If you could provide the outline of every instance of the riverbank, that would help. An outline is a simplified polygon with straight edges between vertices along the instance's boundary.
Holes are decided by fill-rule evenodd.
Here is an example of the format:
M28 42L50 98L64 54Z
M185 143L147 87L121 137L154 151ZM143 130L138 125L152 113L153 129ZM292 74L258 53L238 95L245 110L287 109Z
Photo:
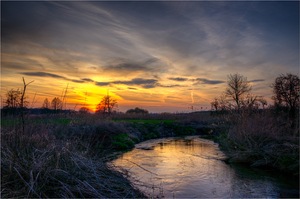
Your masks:
M259 113L252 114L246 113L234 114L226 116L230 124L226 131L221 132L218 136L213 137L213 140L219 143L221 149L228 157L228 163L238 163L253 167L271 170L276 170L291 176L298 180L299 176L299 128L292 127L290 122L287 119L287 117L275 116L269 112Z
M138 118L118 117L110 118L87 114L55 114L51 115L28 115L25 117L24 126L21 118L17 116L1 117L1 197L6 198L18 197L35 198L84 198L88 197L97 198L137 198L146 197L140 191L136 189L124 175L126 173L120 173L105 163L116 157L116 155L133 148L135 144L146 140L164 137L168 137L190 135L197 134L196 129L184 124L184 120L178 121L183 116L173 115L160 115L138 116Z
M114 122L103 121L91 116L48 115L45 117L30 117L26 118L25 131L22 130L22 123L16 118L2 118L1 129L1 198L141 198L146 197L140 191L133 187L129 180L106 163L117 150L114 148L113 137L119 134L117 126Z
M200 135L207 138L211 138L218 142L221 148L229 157L228 162L238 162L253 166L278 168L285 172L291 173L297 176L296 169L299 164L299 145L282 131L277 130L275 134L268 135L271 129L274 133L274 126L270 121L258 120L266 122L256 123L263 129L253 128L253 124L257 119L248 117L249 124L241 121L234 123L219 117L211 117L209 112L198 114L132 116L120 115L109 118L86 114L30 116L26 117L24 132L22 128L22 122L16 117L6 117L1 119L1 197L33 197L37 198L54 197L60 198L64 197L125 198L133 198L146 197L136 189L126 178L125 173L120 174L105 163L111 160L124 151L132 149L135 144L146 140L167 137L194 135ZM247 129L241 133L238 129ZM261 160L266 160L263 164Z

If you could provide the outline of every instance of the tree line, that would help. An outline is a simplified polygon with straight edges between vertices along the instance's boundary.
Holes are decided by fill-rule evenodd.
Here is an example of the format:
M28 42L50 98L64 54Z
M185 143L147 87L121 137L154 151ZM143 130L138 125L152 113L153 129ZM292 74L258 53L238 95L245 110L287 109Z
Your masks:
M211 103L212 110L219 112L249 110L254 110L263 109L267 106L267 102L262 96L258 96L252 93L252 88L247 78L240 74L228 74L227 86L224 92L220 96L215 98ZM298 117L299 105L300 81L298 75L289 74L278 76L270 87L273 89L273 94L274 107L278 110L288 111L290 119ZM6 93L6 100L4 101L5 105L2 109L23 109L27 107L29 103L26 100L25 93L27 85L23 77L24 87L22 91L12 89ZM95 114L107 114L109 115L115 112L118 105L117 100L108 94L101 99L101 100L96 106ZM43 109L62 110L64 103L59 97L54 97L51 101L46 98L43 102L42 107ZM125 113L138 113L147 114L148 111L137 107L134 109L130 109ZM88 112L89 108L83 107L78 112Z
M26 108L28 107L29 102L25 100L22 100L23 92L19 90L17 90L11 89L11 90L7 92L6 97L4 109L11 109ZM51 102L46 98L43 103L42 106L43 109L49 109L58 110L62 110L63 106L63 104L62 99L61 101L59 97L54 97L51 101Z
M243 75L237 74L229 74L227 82L227 86L224 92L220 96L215 98L211 103L212 110L214 110L217 112L239 111L246 110L264 109L267 105L267 101L261 96L254 95L252 92L252 88L249 81ZM298 76L289 73L285 75L283 74L277 77L272 85L269 86L272 88L273 94L272 100L274 101L273 107L277 110L288 112L289 118L294 119L298 117L300 101L299 94L300 96L300 81Z

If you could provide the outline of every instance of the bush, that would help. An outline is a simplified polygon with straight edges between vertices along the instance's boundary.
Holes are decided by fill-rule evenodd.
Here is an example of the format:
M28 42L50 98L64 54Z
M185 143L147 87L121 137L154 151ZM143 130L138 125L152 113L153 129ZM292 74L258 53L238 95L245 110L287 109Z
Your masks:
M226 137L223 133L219 139L221 147L227 151L227 153L233 162L242 162L249 163L253 166L258 166L262 167L269 166L279 169L283 171L292 173L299 176L299 148L298 141L299 137L292 136L293 129L290 123L285 122L285 119L280 117L273 117L270 113L266 112L264 113L258 113L249 115L245 113L236 114L231 116L232 125Z
M128 134L122 133L123 134L119 134L112 137L112 144L113 148L114 148L118 150L128 150L133 148L134 146L134 142L129 138Z

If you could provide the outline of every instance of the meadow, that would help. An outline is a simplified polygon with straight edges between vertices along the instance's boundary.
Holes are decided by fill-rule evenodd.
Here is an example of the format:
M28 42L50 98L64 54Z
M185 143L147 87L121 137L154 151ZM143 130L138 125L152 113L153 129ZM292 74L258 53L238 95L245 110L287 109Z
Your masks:
M1 117L1 197L6 198L16 197L39 198L134 198L146 197L140 191L135 189L133 184L126 179L127 172L121 173L106 163L124 152L133 148L135 144L146 140L165 137L173 137L191 135L198 135L218 142L221 149L229 156L226 161L230 164L235 163L244 164L250 166L278 170L294 177L299 177L299 128L292 128L284 113L274 114L271 109L257 112L231 112L219 114L215 112L200 112L181 114L118 114L104 115L72 113L68 114L52 114L26 115L23 129L21 117L17 115L5 116Z

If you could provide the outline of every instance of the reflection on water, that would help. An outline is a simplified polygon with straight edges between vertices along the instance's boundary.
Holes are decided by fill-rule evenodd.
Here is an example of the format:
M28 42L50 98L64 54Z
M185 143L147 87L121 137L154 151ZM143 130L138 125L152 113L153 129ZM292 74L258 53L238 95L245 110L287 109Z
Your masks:
M238 168L233 168L223 162L225 155L219 150L217 145L210 141L194 137L189 137L185 139L174 139L174 138L149 141L137 145L135 149L125 154L121 157L113 162L113 164L123 169L128 170L133 181L138 188L151 197L163 196L167 198L221 198L228 197L233 198L240 197L269 197L276 198L280 197L280 187L276 181L272 177L265 175L244 175L245 172L239 172Z

